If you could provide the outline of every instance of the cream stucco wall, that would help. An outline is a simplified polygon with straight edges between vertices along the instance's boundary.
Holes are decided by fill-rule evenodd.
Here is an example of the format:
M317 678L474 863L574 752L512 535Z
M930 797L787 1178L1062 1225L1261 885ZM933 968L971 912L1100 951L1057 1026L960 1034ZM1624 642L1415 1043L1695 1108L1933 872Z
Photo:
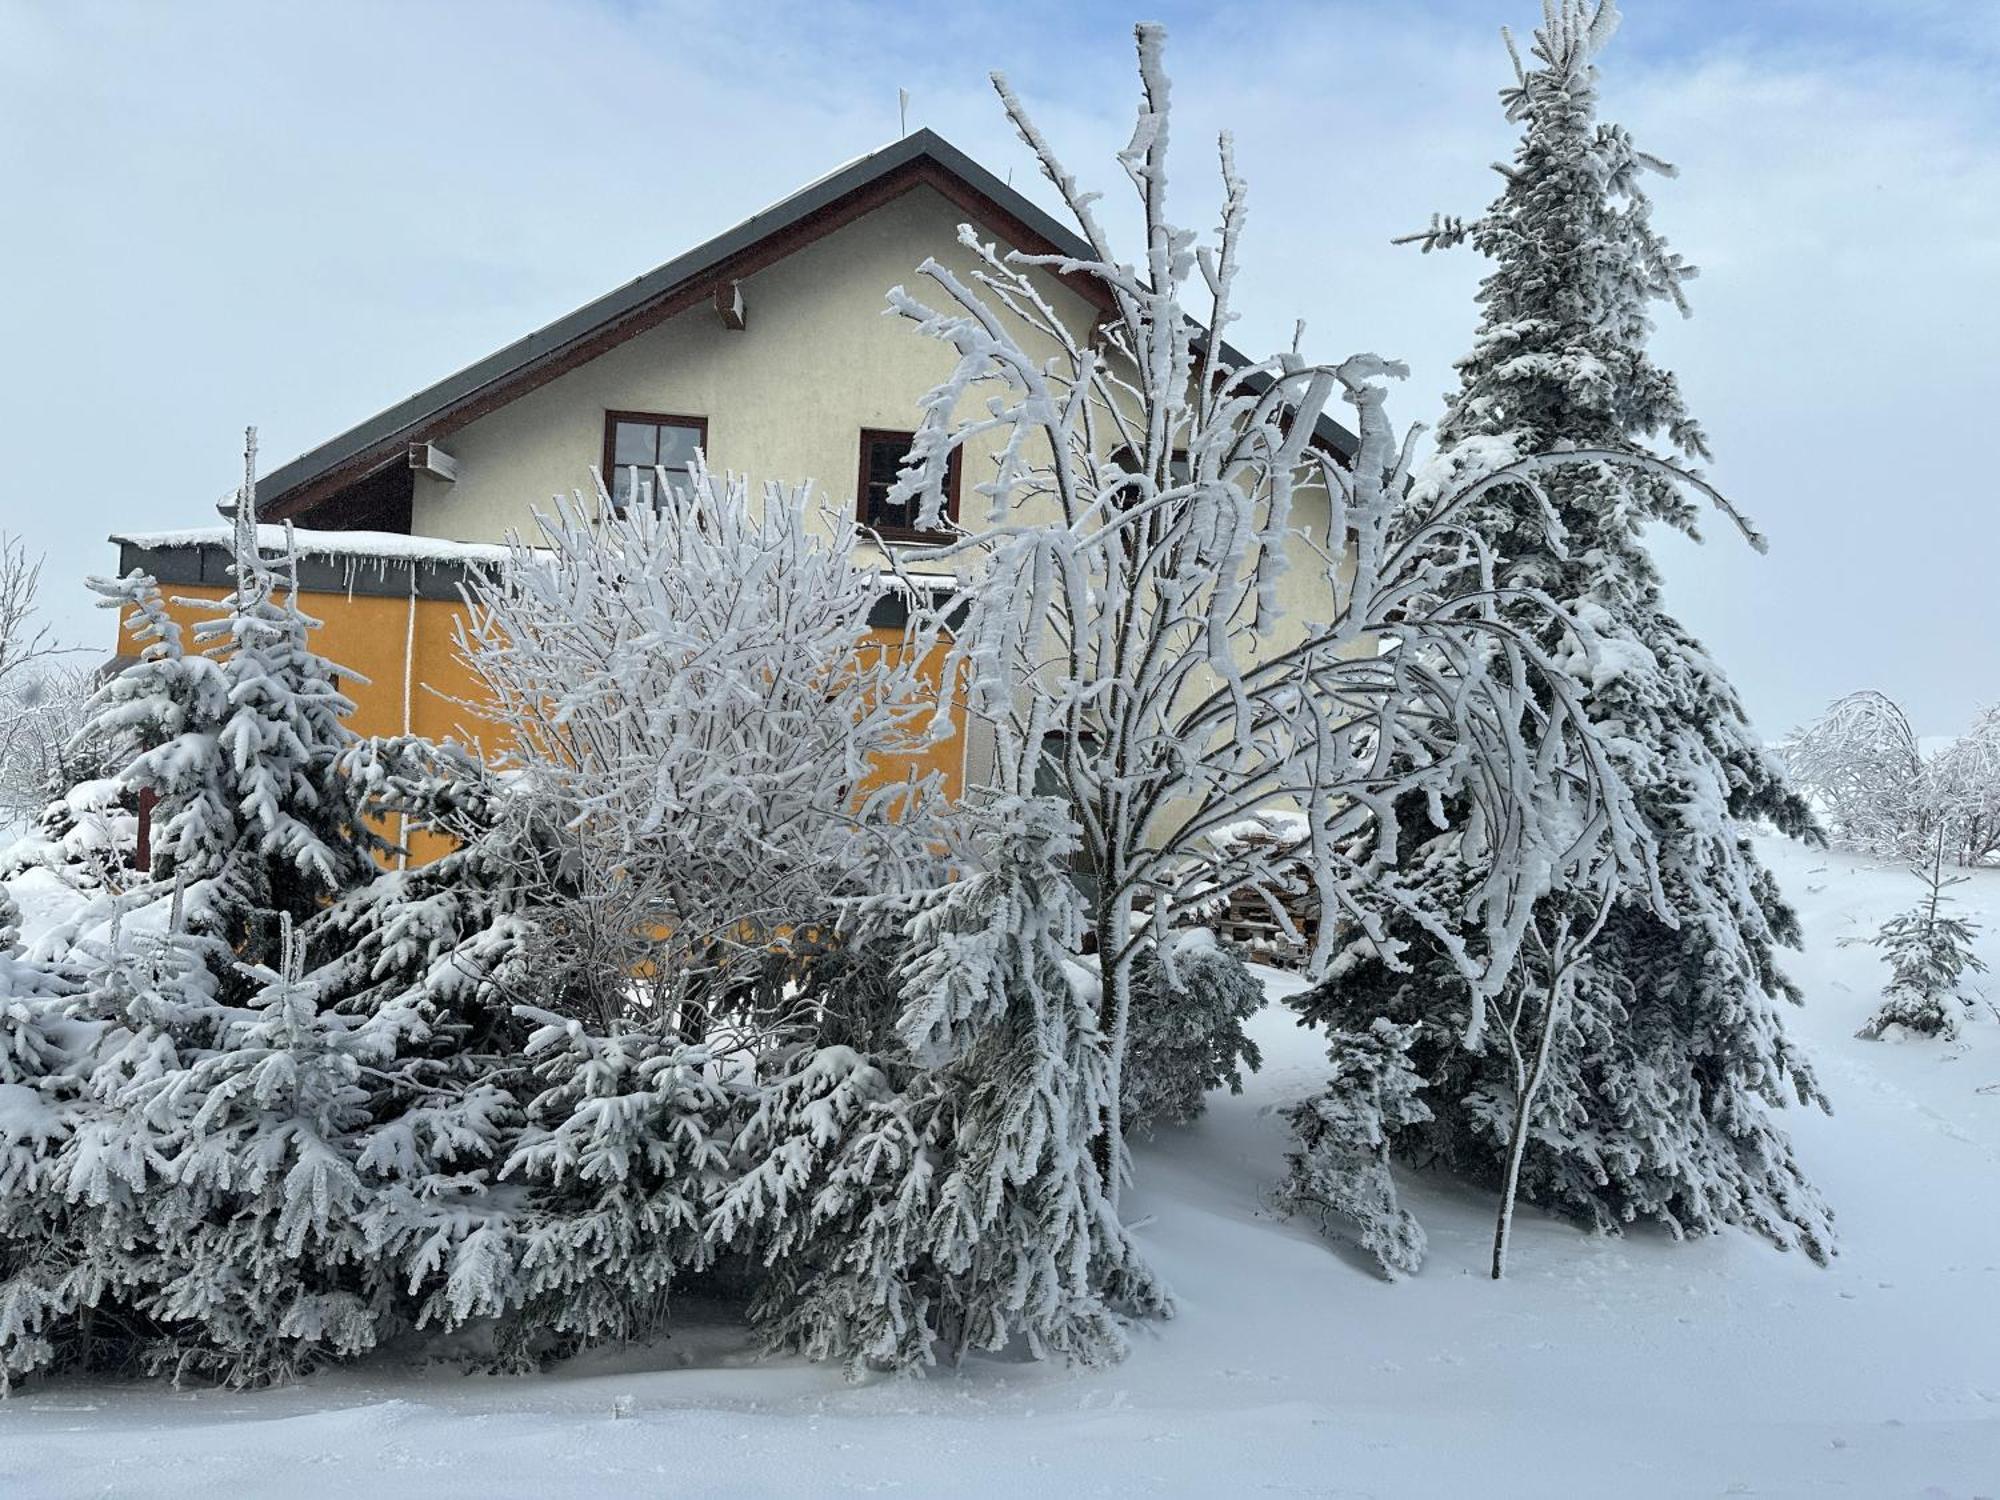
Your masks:
M460 464L455 482L416 475L412 529L420 535L486 543L532 529L532 513L558 492L591 488L590 468L601 463L605 413L643 411L706 418L710 466L746 474L753 483L814 481L820 497L838 517L852 517L862 428L913 429L920 399L950 371L954 352L901 317L885 315L885 293L898 283L937 306L942 295L915 271L927 254L959 271L970 271L973 258L956 242L962 211L928 187L920 186L744 280L747 329L727 330L709 305L700 304L451 434L441 444ZM1323 596L1314 561L1303 556L1284 584L1287 608L1309 608ZM963 459L966 519L976 523L981 502L970 489L987 472L994 445L973 444ZM1044 292L1074 330L1088 329L1094 310L1070 290L1048 277ZM1324 540L1325 505L1308 499L1299 520L1317 540ZM905 549L911 567L922 569L924 548Z
M590 469L601 462L607 411L653 412L707 419L709 464L749 476L754 493L764 480L812 481L838 524L851 522L862 428L914 429L920 400L951 370L955 351L885 310L887 289L898 284L937 307L944 296L915 270L926 255L964 273L974 262L956 239L963 212L929 187L919 186L744 280L747 329L730 331L704 302L442 438L460 468L455 482L416 476L412 529L419 535L485 543L532 531L533 513L558 492L591 488ZM1279 590L1288 621L1324 615L1327 595L1321 559L1302 545ZM996 442L969 445L963 458L963 518L976 529L985 504L971 489L990 469ZM1044 278L1044 294L1074 331L1089 329L1095 310L1055 278ZM1324 495L1307 494L1294 511L1297 522L1315 542L1324 543L1327 517ZM978 780L986 736L973 725L968 770ZM925 547L902 548L908 567L923 571ZM1297 638L1295 628L1281 628L1273 647Z

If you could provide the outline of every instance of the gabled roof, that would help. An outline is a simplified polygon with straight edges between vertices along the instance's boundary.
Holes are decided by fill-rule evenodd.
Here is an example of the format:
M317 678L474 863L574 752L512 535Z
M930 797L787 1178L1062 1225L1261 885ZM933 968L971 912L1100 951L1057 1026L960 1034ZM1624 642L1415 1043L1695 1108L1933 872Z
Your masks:
M732 280L741 279L919 185L929 186L1021 250L1089 258L1090 248L1077 234L931 130L921 129L873 153L856 159L703 244L432 385L260 478L257 510L271 520L301 516L365 479L404 463L409 442L434 440L710 297ZM1323 417L1319 437L1345 456L1354 452L1354 439L1338 423Z

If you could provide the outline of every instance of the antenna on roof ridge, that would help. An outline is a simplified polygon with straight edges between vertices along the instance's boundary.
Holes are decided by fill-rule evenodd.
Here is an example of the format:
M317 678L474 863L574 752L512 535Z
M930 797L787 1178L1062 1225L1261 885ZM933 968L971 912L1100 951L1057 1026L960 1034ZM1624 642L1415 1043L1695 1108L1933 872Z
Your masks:
M898 91L899 111L899 138L908 134L907 116L910 99L910 95L907 89L899 87Z

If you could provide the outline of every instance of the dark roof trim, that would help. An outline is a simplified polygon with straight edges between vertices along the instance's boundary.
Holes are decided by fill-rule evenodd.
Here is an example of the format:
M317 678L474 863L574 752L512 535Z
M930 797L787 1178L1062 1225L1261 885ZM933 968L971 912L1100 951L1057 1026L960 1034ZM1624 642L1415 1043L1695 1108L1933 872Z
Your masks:
M850 163L715 238L440 381L273 471L259 481L259 515L272 520L302 517L349 485L391 464L403 464L408 442L437 438L705 299L718 281L747 275L920 184L929 185L1024 250L1090 258L1090 248L1077 234L928 128ZM1317 436L1343 455L1352 455L1356 442L1338 422L1323 417Z
M489 575L479 564L457 560L372 557L357 554L340 557L306 554L297 557L300 593L460 601L473 580ZM120 577L139 571L165 586L233 588L231 548L219 542L207 542L146 546L120 540ZM865 622L875 628L901 629L909 620L912 605L907 590L895 580L883 579ZM963 605L948 618L955 627L963 617Z
M479 568L463 561L354 556L333 557L304 554L297 559L299 589L302 593L356 596L458 600L463 587ZM137 569L165 587L211 586L226 589L233 587L231 548L216 542L150 546L120 540L120 574L125 577Z

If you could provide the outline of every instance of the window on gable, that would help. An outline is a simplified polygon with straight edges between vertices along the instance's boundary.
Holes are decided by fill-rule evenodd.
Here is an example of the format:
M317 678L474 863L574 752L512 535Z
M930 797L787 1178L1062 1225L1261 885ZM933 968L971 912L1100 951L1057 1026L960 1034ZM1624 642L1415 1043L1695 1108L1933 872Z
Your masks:
M888 497L914 441L913 432L865 429L860 433L860 462L857 486L857 521L891 540L942 541L946 533L918 529L915 504L892 504ZM960 453L953 451L947 469L944 514L955 523L959 515Z
M689 482L690 469L697 449L707 446L706 418L615 411L606 413L604 445L604 473L616 507L622 511L636 502L650 506L658 503L659 470L664 470L668 484L683 486Z
M1175 448L1169 460L1167 483L1176 486L1188 484L1194 472L1186 449ZM1140 461L1137 454L1130 446L1122 445L1111 454L1111 462L1118 468L1130 473L1138 471Z

